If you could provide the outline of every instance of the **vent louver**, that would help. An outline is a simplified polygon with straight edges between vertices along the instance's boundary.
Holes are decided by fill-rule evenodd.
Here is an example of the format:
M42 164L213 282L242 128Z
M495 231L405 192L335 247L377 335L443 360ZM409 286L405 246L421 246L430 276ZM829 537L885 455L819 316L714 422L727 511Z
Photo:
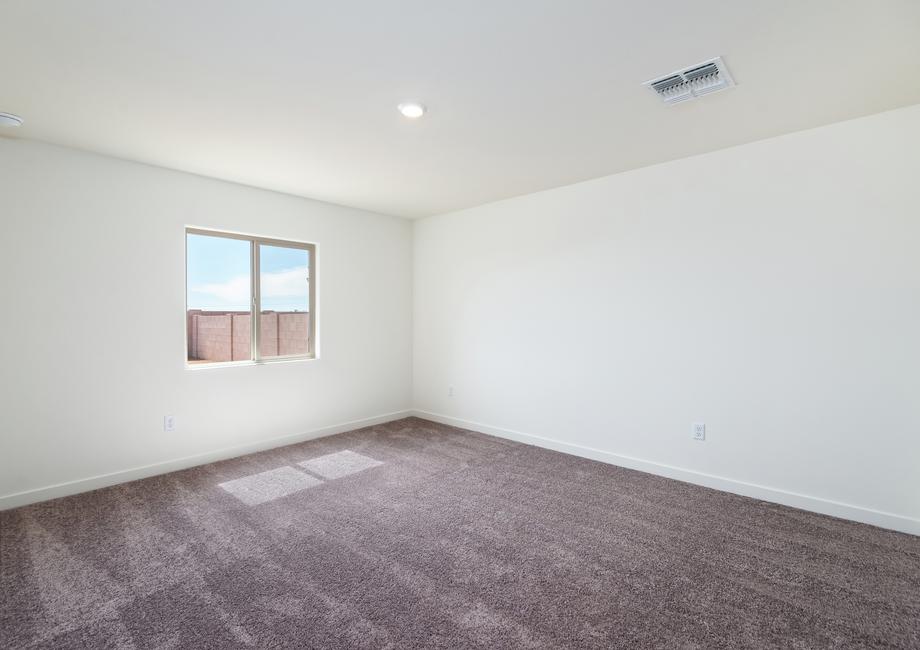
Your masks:
M720 56L708 61L677 71L665 76L648 81L642 84L649 87L667 104L674 104L700 97L707 94L728 88L735 84Z

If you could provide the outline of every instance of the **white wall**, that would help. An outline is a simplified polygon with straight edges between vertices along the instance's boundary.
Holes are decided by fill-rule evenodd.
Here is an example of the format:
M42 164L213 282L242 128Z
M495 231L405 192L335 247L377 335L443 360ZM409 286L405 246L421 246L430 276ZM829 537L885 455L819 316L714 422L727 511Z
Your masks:
M435 418L742 493L920 533L920 105L419 221L414 230L414 405ZM706 421L707 441L693 442L689 430L693 421Z
M303 436L350 428L409 408L411 387L411 223L398 219L41 144L0 138L0 214L3 247L0 256L0 293L3 303L0 366L0 506L4 507L279 444L279 436ZM317 242L321 359L209 370L185 369L185 224ZM176 415L177 430L164 434L161 420L166 413ZM118 326L119 313L140 325L130 332ZM101 475L161 463L141 471L94 479ZM82 482L48 490L42 488L72 481Z

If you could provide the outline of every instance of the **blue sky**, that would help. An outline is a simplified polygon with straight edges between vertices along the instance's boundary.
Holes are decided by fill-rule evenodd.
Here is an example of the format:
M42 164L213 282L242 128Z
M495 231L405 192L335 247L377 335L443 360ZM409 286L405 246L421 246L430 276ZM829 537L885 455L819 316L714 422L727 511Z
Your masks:
M250 243L245 240L189 234L187 238L187 297L189 309L249 311L250 275ZM262 310L308 311L308 286L309 252L305 250L263 245L260 250Z

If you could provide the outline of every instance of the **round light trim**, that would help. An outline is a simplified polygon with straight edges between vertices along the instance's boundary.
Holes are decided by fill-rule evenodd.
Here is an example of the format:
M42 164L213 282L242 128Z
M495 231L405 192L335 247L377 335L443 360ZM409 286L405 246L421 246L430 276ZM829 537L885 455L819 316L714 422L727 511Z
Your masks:
M398 105L398 109L403 116L410 119L415 119L419 118L425 114L427 109L424 105L416 102L406 102Z
M0 112L0 127L20 127L23 123L23 119L16 115L8 113Z

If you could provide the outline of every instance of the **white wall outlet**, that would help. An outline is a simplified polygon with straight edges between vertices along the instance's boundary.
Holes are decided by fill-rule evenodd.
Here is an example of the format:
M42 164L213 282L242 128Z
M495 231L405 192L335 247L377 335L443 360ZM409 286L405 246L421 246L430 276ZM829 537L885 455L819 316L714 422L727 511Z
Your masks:
M454 395L454 386L450 385L449 387L448 385L448 397L453 397Z
M694 439L702 441L705 440L705 423L701 422L696 422L692 424L692 434Z
M172 415L166 415L163 419L163 428L164 432L171 432L175 430L175 417Z

